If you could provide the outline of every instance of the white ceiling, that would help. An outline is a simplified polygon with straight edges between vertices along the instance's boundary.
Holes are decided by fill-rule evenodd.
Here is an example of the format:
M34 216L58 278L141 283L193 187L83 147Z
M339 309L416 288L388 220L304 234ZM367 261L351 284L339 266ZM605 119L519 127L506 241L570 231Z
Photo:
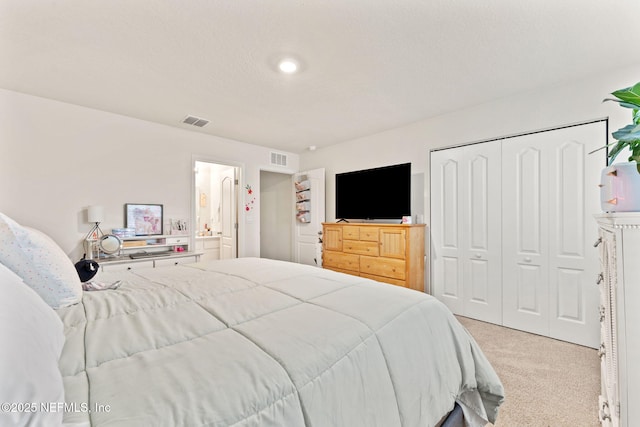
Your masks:
M368 135L472 105L620 67L638 63L640 0L271 0L1 0L0 5L0 87L160 123L293 152L303 152L310 144L320 147ZM303 71L293 76L276 73L275 62L284 54L294 55L303 64ZM188 113L212 121L202 129L180 123Z

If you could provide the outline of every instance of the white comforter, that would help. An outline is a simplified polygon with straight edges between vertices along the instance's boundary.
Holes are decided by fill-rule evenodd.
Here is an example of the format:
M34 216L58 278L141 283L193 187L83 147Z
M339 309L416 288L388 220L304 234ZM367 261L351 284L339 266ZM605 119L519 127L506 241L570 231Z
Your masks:
M66 401L73 404L66 409L65 422L107 426L349 426L435 426L457 401L463 404L467 414L494 421L503 395L502 384L474 341L443 304L426 294L313 267L262 259L241 259L123 272L104 273L96 278L105 281L124 280L118 290L85 292L82 304L57 310L65 325L67 341L59 364L65 381Z

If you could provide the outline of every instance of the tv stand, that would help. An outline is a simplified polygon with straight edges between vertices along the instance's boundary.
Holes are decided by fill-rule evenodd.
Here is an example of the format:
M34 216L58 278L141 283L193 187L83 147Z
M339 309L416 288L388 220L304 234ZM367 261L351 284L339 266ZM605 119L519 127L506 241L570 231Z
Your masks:
M425 224L339 223L323 223L323 268L372 279L383 282L405 287L424 292Z

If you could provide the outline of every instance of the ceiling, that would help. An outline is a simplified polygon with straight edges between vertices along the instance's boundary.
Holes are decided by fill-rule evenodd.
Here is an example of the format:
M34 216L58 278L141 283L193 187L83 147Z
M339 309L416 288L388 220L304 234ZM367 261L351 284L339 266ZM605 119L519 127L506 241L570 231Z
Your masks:
M636 0L338 0L108 0L1 0L0 5L0 87L25 93L300 154L311 145L321 147L362 137L491 100L638 63L640 1ZM291 76L277 72L276 62L283 55L294 55L303 70ZM201 129L181 123L187 114L211 120Z

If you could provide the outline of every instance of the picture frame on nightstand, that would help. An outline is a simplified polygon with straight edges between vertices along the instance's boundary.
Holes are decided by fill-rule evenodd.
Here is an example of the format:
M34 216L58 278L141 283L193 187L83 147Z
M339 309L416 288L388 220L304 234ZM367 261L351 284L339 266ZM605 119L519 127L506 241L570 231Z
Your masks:
M127 203L125 206L125 228L134 228L136 236L144 236L163 235L163 204L139 204Z

